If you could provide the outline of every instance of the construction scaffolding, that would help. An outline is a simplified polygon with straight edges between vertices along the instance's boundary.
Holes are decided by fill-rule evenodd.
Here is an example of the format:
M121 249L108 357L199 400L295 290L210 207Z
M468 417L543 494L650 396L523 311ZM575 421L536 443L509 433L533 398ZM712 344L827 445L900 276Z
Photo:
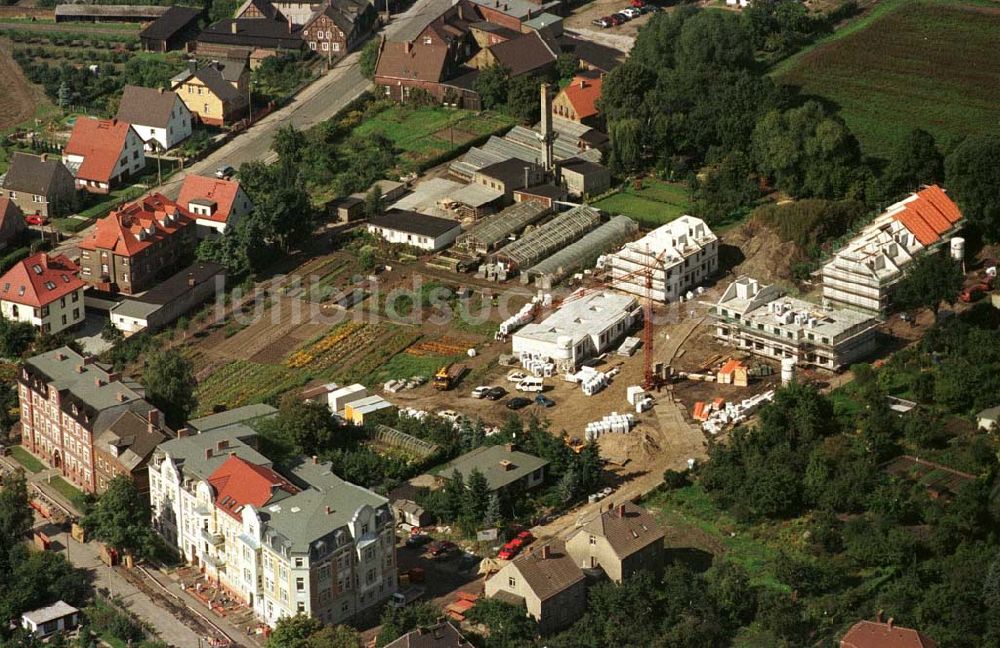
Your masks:
M487 254L505 243L510 235L519 233L528 226L536 222L549 213L549 208L536 201L524 201L510 206L498 213L484 218L456 238L456 247L466 250L471 253Z
M520 239L500 249L495 256L495 260L509 265L511 269L525 268L530 266L592 230L600 221L600 212L593 208L581 205L559 215L548 222L528 232Z
M524 274L529 278L533 278L545 285L539 286L547 289L585 264L594 261L597 257L629 240L639 229L638 224L628 217L619 215L587 234L582 238L564 248L528 269Z

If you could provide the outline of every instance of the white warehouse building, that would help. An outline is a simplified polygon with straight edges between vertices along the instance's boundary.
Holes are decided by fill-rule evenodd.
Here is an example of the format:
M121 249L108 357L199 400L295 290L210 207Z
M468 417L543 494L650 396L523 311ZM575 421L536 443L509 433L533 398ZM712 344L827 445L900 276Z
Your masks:
M408 245L432 252L440 250L453 243L462 230L461 225L458 221L426 215L415 212L392 209L383 214L368 219L367 229L370 233L381 237L391 243Z
M617 289L643 297L647 297L647 277L651 274L651 296L655 301L664 303L677 300L689 290L701 284L705 279L718 270L718 239L704 221L688 215L684 215L650 232L639 240L628 243L609 257L612 285Z
M600 292L582 296L579 291L567 298L559 309L542 322L529 324L515 333L512 338L512 352L522 360L547 359L553 362L559 371L570 372L575 371L583 361L600 354L617 344L642 316L641 309L636 298L610 292Z

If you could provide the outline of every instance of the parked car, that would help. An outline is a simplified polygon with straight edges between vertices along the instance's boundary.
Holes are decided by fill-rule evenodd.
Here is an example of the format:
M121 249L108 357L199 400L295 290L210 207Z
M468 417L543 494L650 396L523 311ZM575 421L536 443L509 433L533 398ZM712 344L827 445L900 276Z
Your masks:
M535 402L536 404L546 408L550 408L556 405L556 402L550 398L542 394L538 394L535 398Z
M507 382L517 383L525 379L528 375L523 372L519 371L513 371L507 374Z
M506 407L511 410L518 410L528 406L532 404L532 401L530 399L523 397L514 397L507 401Z
M631 20L631 16L630 16L622 11L612 14L620 20L619 24L623 24Z
M497 401L507 395L507 390L502 387L497 386L489 389L486 395L486 399L493 401Z
M534 537L530 530L523 530L517 534L516 539L520 539L523 544L527 544L531 543L534 539Z
M601 17L593 21L593 24L602 28L607 28L612 26L613 24L612 20L608 17Z
M226 179L230 178L235 175L236 171L232 166L228 165L224 165L219 167L218 167L215 173L216 177L222 179Z
M641 9L647 6L646 0L631 0L630 5L634 8Z
M48 219L42 215L33 214L25 217L25 222L30 225L40 226L48 224Z
M623 17L618 14L611 14L608 18L612 25L613 26L618 26L622 24L627 21Z
M631 19L637 18L641 15L641 11L638 8L630 7L625 9L619 12Z
M462 417L462 415L454 410L447 409L443 410L439 410L436 414L438 417L448 421L452 423L459 421Z
M444 540L445 541L435 541L427 545L427 552L431 555L435 557L441 556L457 549L457 545L453 542Z
M395 593L390 597L389 606L396 608L403 608L422 597L426 591L424 587L415 586L411 586Z
M523 546L524 542L518 538L514 538L502 547L498 554L498 558L505 560L510 560L518 554Z
M472 390L471 395L473 398L482 399L486 397L491 388L488 386L478 386Z
M405 546L412 549L421 547L431 542L432 538L428 535L424 534L413 534L406 539Z

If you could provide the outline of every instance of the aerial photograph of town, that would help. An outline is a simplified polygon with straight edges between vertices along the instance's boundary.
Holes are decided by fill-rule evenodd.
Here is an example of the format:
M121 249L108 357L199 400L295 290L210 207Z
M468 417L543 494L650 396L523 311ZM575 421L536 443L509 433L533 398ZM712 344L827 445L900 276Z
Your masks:
M0 648L1000 648L1000 0L0 0Z

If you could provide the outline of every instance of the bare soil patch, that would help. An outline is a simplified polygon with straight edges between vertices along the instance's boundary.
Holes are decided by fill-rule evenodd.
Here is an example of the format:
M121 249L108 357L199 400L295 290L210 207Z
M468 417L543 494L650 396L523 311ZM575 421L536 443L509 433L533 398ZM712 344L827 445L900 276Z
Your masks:
M0 38L0 77L3 81L4 90L0 95L0 130L11 128L31 118L35 113L37 106L49 103L42 89L29 81L22 72L19 65L12 59L9 39Z

